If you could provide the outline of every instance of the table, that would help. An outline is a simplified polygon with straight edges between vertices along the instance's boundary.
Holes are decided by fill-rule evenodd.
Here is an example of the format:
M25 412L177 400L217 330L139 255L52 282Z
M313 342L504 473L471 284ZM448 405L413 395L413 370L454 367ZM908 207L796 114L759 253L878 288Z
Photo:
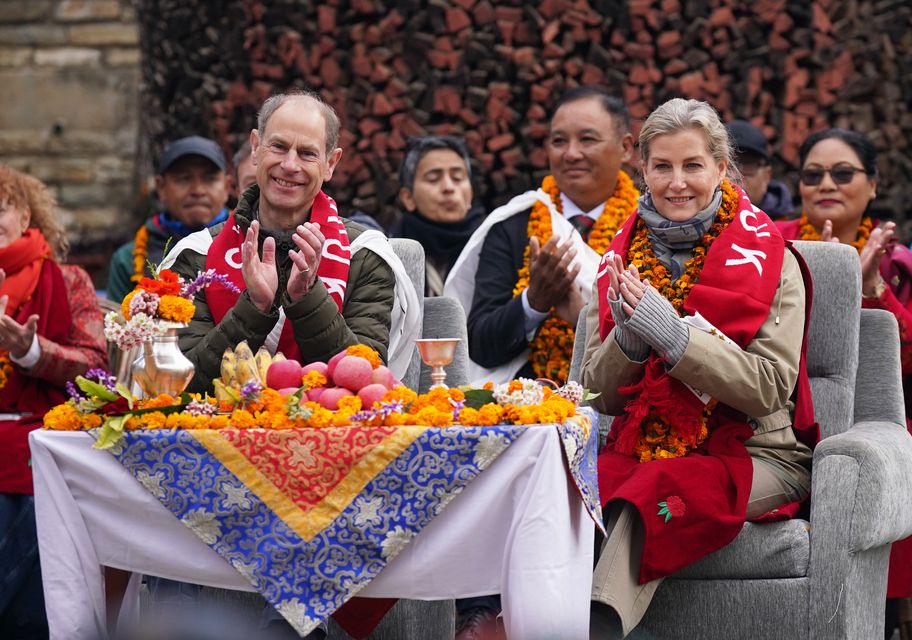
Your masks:
M568 471L558 425L528 426L501 454L412 539L358 595L366 597L397 597L432 600L501 593L508 637L530 640L560 637L570 640L588 638L589 599L593 561L594 521ZM30 435L42 572L52 640L93 640L107 633L102 565L215 587L252 591L252 586L239 572L181 522L110 453L92 449L93 437L87 433L36 431ZM594 456L594 447L587 446L585 456Z

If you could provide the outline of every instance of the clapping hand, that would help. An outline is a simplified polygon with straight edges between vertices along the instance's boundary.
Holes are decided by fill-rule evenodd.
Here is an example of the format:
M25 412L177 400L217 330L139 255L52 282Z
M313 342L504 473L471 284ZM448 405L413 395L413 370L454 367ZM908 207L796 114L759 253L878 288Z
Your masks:
M581 268L579 264L570 266L576 254L570 239L560 245L557 236L552 236L542 248L538 238L533 236L529 243L529 286L527 292L528 303L535 310L544 312L562 303L571 289L575 287L574 282Z
M9 352L12 356L20 358L26 355L36 333L39 316L34 314L27 319L25 324L21 324L6 313L9 297L3 294L0 298L0 350ZM5 272L0 268L0 288L5 281Z
M320 263L325 238L320 230L320 225L316 223L305 222L297 227L293 236L293 240L297 247L298 251L288 251L293 264L287 286L287 291L290 299L295 302L309 292L317 279L316 273Z
M886 222L885 224L873 229L860 255L862 278L862 292L865 297L874 297L879 286L882 281L879 270L887 245L892 239L895 233L896 226L894 222Z
M640 301L650 286L648 280L641 280L637 268L631 264L625 270L621 256L616 254L604 264L609 276L609 287L608 294L609 300L617 300L620 296L623 310L627 316L632 315Z
M261 312L266 313L270 310L274 301L278 285L278 276L275 257L276 247L274 238L268 236L263 243L263 254L261 259L258 252L258 237L260 225L259 221L255 220L250 224L244 241L241 246L242 254L242 274L247 290L252 302Z

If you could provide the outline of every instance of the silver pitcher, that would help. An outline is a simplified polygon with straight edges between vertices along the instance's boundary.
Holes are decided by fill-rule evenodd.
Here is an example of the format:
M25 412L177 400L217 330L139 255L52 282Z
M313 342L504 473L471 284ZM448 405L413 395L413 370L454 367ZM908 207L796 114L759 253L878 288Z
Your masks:
M141 355L135 360L133 368L133 380L139 385L144 397L154 397L161 394L167 394L176 397L182 393L194 375L194 366L179 349L177 332L181 325L166 328L165 334L143 343Z

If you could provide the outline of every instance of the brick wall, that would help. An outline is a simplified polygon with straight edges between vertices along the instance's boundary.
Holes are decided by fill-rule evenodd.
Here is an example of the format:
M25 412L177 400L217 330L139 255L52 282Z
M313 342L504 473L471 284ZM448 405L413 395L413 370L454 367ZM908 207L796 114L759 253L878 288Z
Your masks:
M134 169L138 136L139 52L136 16L129 0L1 0L0 13L0 160L42 180L55 190L74 245L71 260L85 265L102 285L112 243L124 237L127 227L134 225L129 212L134 206L137 183Z
M882 152L878 208L894 218L905 219L912 200L912 98L912 5L906 0L546 0L534 2L479 0L244 0L224 4L198 0L136 0L148 65L144 70L148 94L143 103L153 145L159 147L167 130L202 127L229 149L251 128L258 105L275 89L301 85L319 91L342 115L344 159L328 187L343 207L359 207L388 222L396 213L396 171L407 135L424 132L465 134L478 165L478 194L489 208L536 183L548 167L542 147L549 109L562 90L580 83L603 83L625 97L640 122L658 103L676 95L708 100L727 118L746 117L763 127L774 143L774 172L796 186L797 147L809 132L827 126L846 126L869 134Z

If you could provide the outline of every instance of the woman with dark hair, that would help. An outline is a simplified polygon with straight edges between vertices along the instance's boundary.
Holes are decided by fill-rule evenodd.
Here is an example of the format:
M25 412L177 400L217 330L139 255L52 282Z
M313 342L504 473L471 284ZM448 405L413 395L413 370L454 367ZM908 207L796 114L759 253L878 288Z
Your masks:
M411 238L421 243L425 251L426 264L425 295L432 296L442 295L444 282L448 273L474 231L483 222L483 209L472 207L473 194L470 159L463 140L453 136L429 135L410 139L399 172L400 189L399 198L406 211L390 231L390 237Z
M58 222L54 198L43 183L9 167L0 164L0 638L39 637L47 633L38 561L28 433L39 426L45 411L66 399L65 384L76 376L106 365L106 347L103 331L103 319L90 278L80 267L61 264L69 247L62 225Z
M912 431L912 324L912 251L894 240L896 225L890 221L878 225L868 214L869 206L876 196L877 178L877 152L872 142L862 134L844 129L833 128L810 135L800 147L800 189L803 211L799 219L777 224L786 239L819 240L851 244L859 253L862 277L862 308L886 309L896 317L900 333L900 347L907 426ZM892 545L887 599L912 597L912 537ZM888 602L888 613L894 610L896 602ZM888 617L887 638L893 632Z
M593 577L591 623L592 638L621 638L639 623L662 579L731 542L749 520L791 516L809 492L811 451L818 437L802 355L807 313L804 277L800 261L763 212L755 209L736 182L730 139L715 110L704 101L673 99L660 106L646 119L638 138L646 192L640 197L637 210L622 226L602 260L587 317L587 340L582 371L583 385L602 394L591 403L602 412L616 416L598 460L599 487L608 533Z

